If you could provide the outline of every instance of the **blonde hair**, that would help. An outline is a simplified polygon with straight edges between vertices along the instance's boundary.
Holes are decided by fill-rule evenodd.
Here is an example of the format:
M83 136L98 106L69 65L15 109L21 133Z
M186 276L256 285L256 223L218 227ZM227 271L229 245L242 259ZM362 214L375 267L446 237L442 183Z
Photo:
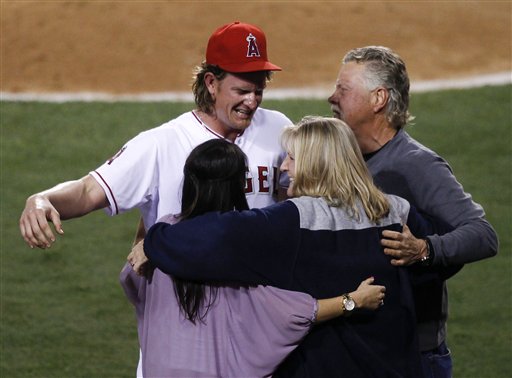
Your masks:
M293 184L293 196L300 196L323 197L330 206L339 207L345 207L355 219L360 220L358 205L360 203L369 219L374 222L389 214L389 203L385 195L374 185L373 180L365 163L353 132L344 121L333 118L308 116L302 119L297 125L287 127L283 132L281 141L283 148L295 159L295 176Z

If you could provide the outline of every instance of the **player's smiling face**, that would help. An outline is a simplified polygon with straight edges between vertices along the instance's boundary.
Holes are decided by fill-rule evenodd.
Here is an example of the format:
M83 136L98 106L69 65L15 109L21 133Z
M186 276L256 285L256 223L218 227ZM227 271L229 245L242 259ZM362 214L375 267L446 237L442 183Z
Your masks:
M287 173L289 178L289 186L287 190L287 196L289 197L293 197L293 187L295 176L295 162L294 155L289 152L288 152L286 157L283 161L281 165L280 170Z
M239 134L243 132L250 124L253 116L256 110L262 102L263 93L266 83L266 77L265 72L253 72L255 73L231 74L229 72L223 80L213 79L209 88L210 92L215 100L215 112L214 116L216 120L215 125L210 125L220 134L230 139L234 139Z

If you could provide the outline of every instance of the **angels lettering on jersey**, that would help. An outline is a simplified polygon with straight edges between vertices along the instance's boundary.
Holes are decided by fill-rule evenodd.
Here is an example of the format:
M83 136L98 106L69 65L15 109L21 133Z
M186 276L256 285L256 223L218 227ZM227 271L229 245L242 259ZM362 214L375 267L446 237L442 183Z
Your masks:
M277 167L273 167L257 166L257 178L253 177L252 172L248 170L246 172L246 182L245 193L248 194L263 193L267 193L271 195L277 195L278 191L278 185L279 171Z

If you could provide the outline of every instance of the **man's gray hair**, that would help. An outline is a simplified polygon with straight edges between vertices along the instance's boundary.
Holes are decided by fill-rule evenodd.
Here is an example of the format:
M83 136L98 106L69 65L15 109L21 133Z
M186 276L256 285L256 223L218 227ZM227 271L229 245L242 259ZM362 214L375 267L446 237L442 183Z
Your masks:
M415 118L408 112L409 102L409 93L410 83L405 64L400 56L387 47L377 46L366 46L368 47L357 48L348 52L343 59L343 64L350 62L363 63L365 66L365 79L368 90L372 90L380 86L386 88L390 95L388 103L385 110L388 121L397 129L403 128L406 124Z

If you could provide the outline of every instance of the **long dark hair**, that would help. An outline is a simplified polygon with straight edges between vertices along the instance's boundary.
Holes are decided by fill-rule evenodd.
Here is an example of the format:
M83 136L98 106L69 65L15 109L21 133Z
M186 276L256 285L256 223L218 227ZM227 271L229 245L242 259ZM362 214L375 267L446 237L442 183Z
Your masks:
M194 148L187 159L184 168L184 178L182 194L182 209L179 220L189 219L210 211L247 210L248 206L245 195L245 188L247 164L246 157L238 146L222 139L214 139L203 143ZM217 287L173 277L176 295L181 308L187 319L194 323L198 320L202 321L216 298L217 292Z

